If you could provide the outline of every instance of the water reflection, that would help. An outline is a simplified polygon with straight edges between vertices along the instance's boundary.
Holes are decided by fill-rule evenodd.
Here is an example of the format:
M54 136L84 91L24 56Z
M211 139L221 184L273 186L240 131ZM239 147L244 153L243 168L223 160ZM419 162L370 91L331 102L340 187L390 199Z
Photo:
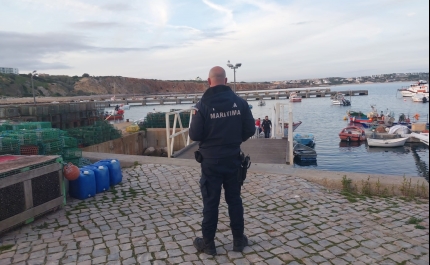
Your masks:
M303 160L299 159L296 157L294 157L294 164L298 165L299 166L317 166L317 161L315 160Z
M366 148L369 153L387 152L389 152L401 154L405 154L409 153L407 149L406 150L404 146L398 147L370 147L366 145Z
M424 177L428 182L429 180L429 169L426 163L427 162L420 159L419 153L428 150L428 146L421 144L410 144L405 148L409 151L410 150L415 161L418 173L421 177Z
M362 145L363 143L364 145L364 141L340 141L339 143L339 147L343 148L350 147L358 147Z

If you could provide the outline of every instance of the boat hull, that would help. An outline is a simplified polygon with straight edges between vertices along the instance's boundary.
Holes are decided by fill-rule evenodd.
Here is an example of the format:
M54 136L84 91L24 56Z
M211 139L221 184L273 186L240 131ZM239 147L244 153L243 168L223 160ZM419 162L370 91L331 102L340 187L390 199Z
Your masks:
M110 116L106 116L105 119L106 120L110 121L113 120L122 120L124 119L124 115L108 115Z
M342 130L339 134L340 139L343 141L362 141L366 140L365 131L362 129L358 127L354 126L350 126L343 129Z
M367 138L367 142L369 147L399 147L404 146L408 138L404 138L386 139L379 139Z
M303 161L316 160L317 156L317 154L315 150L310 147L297 143L294 146L293 155L294 153L294 158Z
M303 145L310 146L308 147L313 147L315 144L314 138L313 134L295 134L293 138L294 141Z

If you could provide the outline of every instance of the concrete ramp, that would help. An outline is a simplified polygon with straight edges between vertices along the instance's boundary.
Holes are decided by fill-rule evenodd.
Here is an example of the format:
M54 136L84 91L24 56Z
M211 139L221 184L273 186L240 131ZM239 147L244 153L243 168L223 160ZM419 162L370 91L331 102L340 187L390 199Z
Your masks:
M287 139L274 139L256 138L254 139L250 139L243 143L242 142L241 148L244 153L250 155L252 163L279 164L286 164L287 154ZM193 143L192 145L185 148L174 153L173 155L175 158L186 159L194 159L194 153L198 148L198 143Z

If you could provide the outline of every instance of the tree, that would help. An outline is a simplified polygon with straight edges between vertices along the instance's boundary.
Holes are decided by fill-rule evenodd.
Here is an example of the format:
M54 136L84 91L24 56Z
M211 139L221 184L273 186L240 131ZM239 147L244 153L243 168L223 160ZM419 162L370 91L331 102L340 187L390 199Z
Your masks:
M81 76L84 77L88 77L91 76L87 73L85 73Z

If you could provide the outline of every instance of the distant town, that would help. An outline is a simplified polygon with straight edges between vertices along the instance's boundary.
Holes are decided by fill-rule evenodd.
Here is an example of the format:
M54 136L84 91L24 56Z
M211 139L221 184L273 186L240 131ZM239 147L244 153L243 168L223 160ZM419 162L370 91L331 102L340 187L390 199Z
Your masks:
M353 84L374 83L397 82L408 81L429 80L429 72L419 72L415 73L401 73L381 74L368 76L350 77L330 77L310 79L300 79L279 81L263 82L256 82L259 83L264 83L276 85L295 84L303 86L311 86L332 85ZM19 69L17 68L0 67L0 74L19 74ZM199 77L192 80L182 80L185 81L194 81L203 82L206 80ZM51 75L44 73L38 73L38 76L43 77L47 77ZM91 76L85 73L81 77L89 77ZM237 83L250 83L242 81ZM64 77L68 75L58 75Z
M429 72L420 72L418 73L401 73L383 74L367 76L353 77L346 78L342 77L332 77L312 79L300 79L296 80L276 81L271 83L275 85L286 84L297 84L311 86L319 86L324 85L331 86L335 85L352 84L378 83L395 82L410 81L412 82L420 80L424 80L428 81L429 77Z

